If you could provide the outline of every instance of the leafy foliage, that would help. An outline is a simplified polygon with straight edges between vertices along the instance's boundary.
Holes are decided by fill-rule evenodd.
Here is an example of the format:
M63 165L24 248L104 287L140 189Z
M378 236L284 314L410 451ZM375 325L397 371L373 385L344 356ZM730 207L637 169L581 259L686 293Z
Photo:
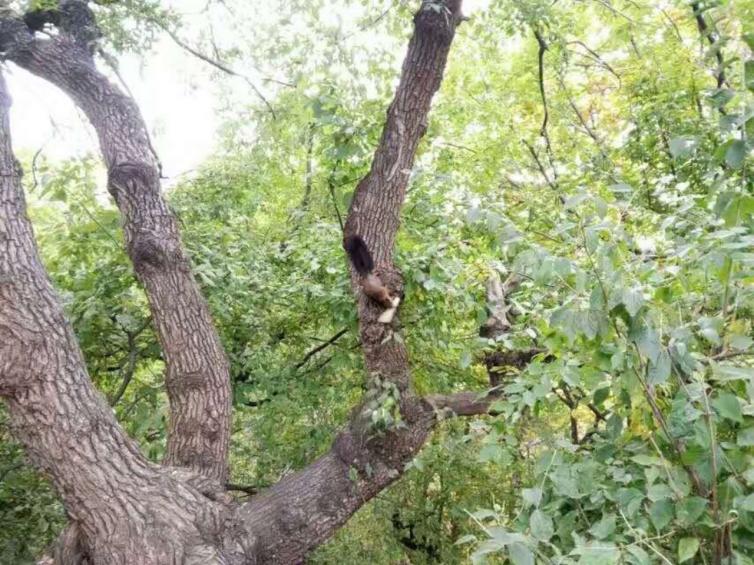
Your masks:
M706 562L729 552L739 564L750 563L754 548L754 284L754 188L750 168L754 122L752 81L754 2L700 1L697 11L681 0L663 3L496 0L462 25L411 180L396 255L407 282L401 317L418 393L485 390L490 386L483 361L490 352L540 351L525 367L508 367L491 417L445 421L399 483L381 495L312 558L312 563L371 562L647 563ZM170 202L182 222L184 239L230 358L236 406L232 458L234 482L267 485L325 451L366 388L339 226L357 180L366 173L384 118L410 22L411 6L323 0L279 3L274 10L232 1L232 27L255 20L253 41L244 33L229 34L215 52L273 79L275 118L258 98L228 90L221 148L196 176L171 189ZM96 384L111 401L127 383L114 408L127 429L155 460L162 455L166 412L160 357L145 301L122 249L117 214L101 188L96 162L89 158L67 163L37 163L38 184L28 178L31 211L47 267L62 294ZM27 469L15 470L26 502L18 503L11 481L0 488L0 508L12 508L14 528L2 542L17 560L39 551L61 522L60 509ZM484 283L492 272L518 278L511 328L495 341L477 337L485 312ZM107 5L115 25L124 22L120 9L137 18L170 17L155 3ZM391 426L397 418L393 391L371 388L376 422ZM116 49L146 47L151 39L133 36L134 45L107 31ZM23 549L6 542L18 531L34 532ZM4 463L18 460L18 449L3 436Z

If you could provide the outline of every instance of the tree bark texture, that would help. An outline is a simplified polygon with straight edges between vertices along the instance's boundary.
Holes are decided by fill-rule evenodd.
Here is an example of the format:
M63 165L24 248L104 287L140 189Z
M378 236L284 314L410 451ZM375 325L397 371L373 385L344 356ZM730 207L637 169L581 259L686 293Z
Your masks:
M414 19L415 31L410 41L399 84L394 98L388 109L386 123L369 172L359 183L355 191L345 227L345 236L359 235L364 239L373 256L376 273L395 295L402 292L402 277L392 264L393 248L400 221L400 213L419 142L426 132L428 116L433 96L440 86L456 27L461 20L461 0L447 0L443 2L423 2ZM404 344L392 338L393 327L376 321L382 309L363 294L359 297L360 334L368 372L390 381L402 392L409 390L410 380L408 357ZM359 289L358 280L354 272L352 279L354 288Z
M96 563L168 563L206 552L220 525L223 508L203 496L187 482L177 479L181 471L151 464L143 457L135 443L123 433L106 401L94 388L90 380L77 342L39 258L21 187L21 170L12 153L9 131L8 110L10 103L4 80L0 74L0 394L7 403L12 432L25 445L30 459L51 478L63 500L75 539L85 541L87 555Z
M138 277L146 292L166 364L165 380L170 406L166 464L189 467L221 481L227 478L227 460L230 432L231 396L228 363L206 303L195 280L181 242L177 222L161 194L158 162L153 153L146 126L135 102L121 92L98 71L86 44L79 40L83 32L62 33L52 39L37 39L20 20L5 20L0 25L0 48L8 59L65 91L85 113L97 132L108 174L108 188L122 214L126 247ZM69 2L70 6L79 6L78 2Z

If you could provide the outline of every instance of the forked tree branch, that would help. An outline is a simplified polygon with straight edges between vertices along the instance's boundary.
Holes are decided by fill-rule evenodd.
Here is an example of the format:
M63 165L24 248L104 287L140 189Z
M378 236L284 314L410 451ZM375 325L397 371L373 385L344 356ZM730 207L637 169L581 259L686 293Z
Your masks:
M356 409L348 427L339 435L328 453L304 469L288 476L242 505L214 502L225 477L229 407L227 364L180 243L176 223L160 194L156 163L147 143L146 127L133 101L115 88L96 70L88 45L66 30L50 39L36 38L20 20L0 19L0 52L9 60L63 88L85 112L96 128L109 173L109 188L123 214L128 252L148 295L158 333L167 361L167 382L172 410L168 462L192 466L204 475L148 464L119 428L105 402L93 392L73 336L57 310L52 309L54 358L66 362L45 381L50 361L34 366L34 357L18 357L25 351L3 317L28 296L12 294L0 312L0 392L11 399L11 412L25 424L28 434L50 433L46 444L26 438L40 465L48 467L64 497L72 521L67 548L78 548L82 539L93 562L123 562L125 555L139 556L140 562L265 563L301 563L309 551L331 536L361 506L401 476L440 417L449 411L458 415L484 414L490 409L477 393L419 398L411 391L407 351L390 326L376 322L378 310L362 296L359 301L361 340L370 377L398 392L401 425L379 430L370 423L368 403ZM393 247L409 175L419 142L425 131L432 98L439 87L457 24L461 21L460 0L424 1L414 19L415 24L401 78L371 170L357 187L345 231L365 238L381 275L394 291L400 290L400 275L392 264ZM77 390L39 391L41 405L13 404L15 385L26 384L31 373L36 387L68 387L75 383ZM0 196L0 212L17 220L23 216L15 200ZM0 272L19 272L23 265L2 263L16 253L0 249ZM61 457L54 448L60 437L79 442ZM52 292L37 261L34 267L40 291ZM23 271L12 292L29 288L29 276ZM71 398L80 404L65 411L55 404ZM70 436L59 431L72 423L83 428ZM26 245L34 245L27 222L22 224ZM55 422L56 415L69 415L70 422ZM42 331L20 341L38 346L33 337ZM0 238L1 245L18 238ZM0 300L6 291L0 279ZM50 422L37 422L50 414ZM32 248L25 255L36 257Z

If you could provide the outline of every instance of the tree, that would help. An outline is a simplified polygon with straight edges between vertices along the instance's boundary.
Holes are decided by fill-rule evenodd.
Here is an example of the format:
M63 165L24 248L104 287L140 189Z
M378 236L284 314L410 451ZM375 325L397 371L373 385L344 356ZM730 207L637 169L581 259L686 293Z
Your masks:
M352 278L358 305L361 340L370 382L366 400L354 410L350 425L340 433L329 453L240 505L225 494L231 408L227 361L182 246L176 221L160 193L159 166L138 108L96 69L93 54L99 34L92 12L83 0L63 0L58 6L21 17L6 14L0 22L0 50L4 58L63 89L84 112L96 130L108 173L108 188L122 214L127 252L147 296L166 365L166 384L171 413L167 454L161 466L147 461L117 423L107 403L91 384L75 337L39 258L20 183L21 170L12 153L8 116L10 101L4 82L0 84L2 107L0 160L2 168L0 263L0 392L8 405L11 426L34 463L49 475L63 500L70 521L55 550L56 562L135 563L290 563L302 561L309 551L330 537L358 508L397 479L424 442L440 414L485 414L489 405L475 394L421 397L412 392L407 350L391 326L378 323L379 309L360 293L357 278ZM372 251L381 277L398 293L402 279L392 260L398 218L418 143L425 132L432 96L439 89L456 26L461 22L461 0L423 2L414 19L414 29L394 99L369 173L358 185L346 224L346 234L362 234ZM47 38L35 33L42 23L55 26L59 33ZM373 414L389 414L380 421Z

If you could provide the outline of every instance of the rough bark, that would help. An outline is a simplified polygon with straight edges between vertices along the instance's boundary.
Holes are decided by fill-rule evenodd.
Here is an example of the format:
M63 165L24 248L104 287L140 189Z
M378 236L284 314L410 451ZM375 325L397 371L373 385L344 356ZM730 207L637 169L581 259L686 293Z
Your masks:
M374 258L376 273L395 295L402 292L402 278L392 261L394 243L400 220L400 213L418 145L427 128L427 119L433 96L440 86L455 29L460 20L461 0L447 0L443 2L424 2L414 18L415 30L410 42L395 96L387 112L387 120L369 172L359 183L355 191L345 228L345 236L359 235L364 239ZM396 385L402 393L409 388L409 368L407 352L402 342L392 338L393 326L376 322L382 310L365 296L359 295L359 315L361 340L368 372L388 380ZM352 280L354 288L358 290L358 279L354 273Z
M64 90L85 113L97 132L108 174L108 188L122 214L126 247L139 280L145 289L166 363L165 380L171 411L165 464L189 467L223 482L226 478L231 408L229 367L204 299L191 271L188 259L181 243L177 222L161 194L158 162L152 149L145 123L136 104L97 70L89 49L95 33L93 20L86 18L88 8L79 14L83 3L70 0L61 4L63 13L76 15L62 19L67 23L60 34L50 39L41 39L34 36L22 21L11 19L0 21L0 50L6 58Z
M0 74L0 394L7 404L12 432L23 443L32 462L49 475L62 498L71 524L66 537L76 541L59 552L59 563L80 558L76 547L85 539L87 554L97 563L169 563L206 553L220 526L223 507L208 500L187 483L176 479L176 471L152 465L142 456L136 444L123 433L106 401L91 384L74 334L61 309L59 301L40 262L20 183L21 171L12 154L8 117L9 97Z

